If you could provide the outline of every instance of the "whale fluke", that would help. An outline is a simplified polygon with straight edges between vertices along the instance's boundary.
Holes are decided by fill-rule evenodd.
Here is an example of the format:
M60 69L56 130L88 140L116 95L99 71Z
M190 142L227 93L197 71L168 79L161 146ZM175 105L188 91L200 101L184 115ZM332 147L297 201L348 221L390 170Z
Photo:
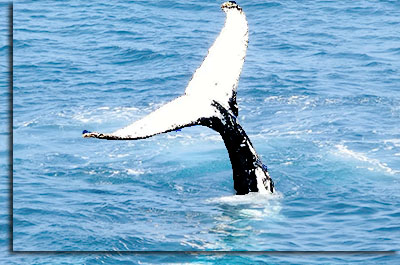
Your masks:
M274 192L274 184L267 171L267 167L263 165L244 130L237 121L238 109L236 102L236 92L248 44L248 24L242 8L233 1L222 3L221 9L226 13L225 25L209 50L202 64L195 72L188 84L184 94L164 105L150 114L126 127L109 134L103 133L84 131L82 136L110 140L137 140L195 125L202 125L211 128L220 133L223 139L229 155L233 171L234 187L238 195L250 192Z
M88 132L83 134L83 137L92 137L101 139L116 140L135 140L147 138L159 134L172 131L193 125L200 124L200 120L211 117L217 114L216 112L208 102L198 100L194 97L190 97L184 95L173 100L141 119L124 128L118 130L110 134L106 134L94 132Z

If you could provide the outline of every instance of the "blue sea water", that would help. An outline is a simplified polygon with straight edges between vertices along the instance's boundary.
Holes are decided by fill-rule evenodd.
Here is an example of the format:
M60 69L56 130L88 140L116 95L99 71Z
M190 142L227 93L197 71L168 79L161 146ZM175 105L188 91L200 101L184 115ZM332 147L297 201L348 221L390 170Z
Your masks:
M127 125L183 93L192 74L200 64L224 23L219 1L73 1L19 1L14 4L14 130L13 249L18 251L179 250L372 250L400 250L400 5L398 1L250 1L238 2L246 13L249 25L249 47L238 90L239 121L248 134L275 182L277 193L271 196L258 195L234 196L230 161L222 140L216 132L204 127L193 127L139 141L104 141L80 138L82 130L110 132ZM89 254L85 255L7 254L8 235L7 116L7 59L1 61L1 203L1 244L0 264L127 264L131 263L264 264L396 264L400 256L368 255L121 255ZM1 58L7 58L7 5L1 4Z

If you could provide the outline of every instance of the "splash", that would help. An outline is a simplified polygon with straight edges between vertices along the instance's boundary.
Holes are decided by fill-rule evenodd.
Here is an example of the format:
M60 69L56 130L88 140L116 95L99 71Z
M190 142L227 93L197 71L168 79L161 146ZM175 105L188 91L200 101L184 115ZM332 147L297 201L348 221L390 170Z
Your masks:
M279 192L275 191L274 193L267 193L267 194L251 192L245 195L237 195L225 196L209 199L206 202L216 205L229 206L238 206L242 208L238 212L240 216L250 219L260 220L266 217L278 217L281 209L281 200L284 196Z

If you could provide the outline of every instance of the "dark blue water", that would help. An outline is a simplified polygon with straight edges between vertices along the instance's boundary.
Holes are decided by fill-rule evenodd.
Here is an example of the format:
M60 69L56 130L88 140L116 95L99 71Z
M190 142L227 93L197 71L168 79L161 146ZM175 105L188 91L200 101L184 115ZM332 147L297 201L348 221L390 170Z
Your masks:
M121 250L400 250L400 5L398 1L239 1L247 16L250 29L248 53L238 88L239 119L270 172L278 192L271 196L256 195L234 196L231 167L227 152L219 135L205 127L193 127L139 141L112 142L81 138L82 129L110 132L127 125L181 94L194 71L200 64L224 23L219 1L39 1L18 1L14 6L14 220L13 250ZM126 255L10 255L3 253L0 258L1 263L30 264L89 264L168 263L231 264L280 263L343 264L351 261L363 264L395 264L399 256L270 256L244 255L240 256ZM1 69L1 206L7 207L7 89L6 60L1 60ZM0 53L3 59L7 56L6 5L2 4ZM3 210L1 241L4 251L7 244L7 211Z

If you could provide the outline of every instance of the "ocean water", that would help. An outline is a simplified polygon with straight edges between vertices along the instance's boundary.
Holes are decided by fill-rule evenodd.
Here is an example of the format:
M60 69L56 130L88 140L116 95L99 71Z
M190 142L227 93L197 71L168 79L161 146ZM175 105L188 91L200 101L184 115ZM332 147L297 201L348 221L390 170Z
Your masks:
M228 250L331 251L350 250L383 251L400 249L400 7L399 1L238 1L246 13L249 26L249 47L238 90L239 120L273 177L277 193L267 196L254 194L234 196L231 165L220 135L205 127L192 127L138 141L104 141L81 138L81 130L111 132L128 124L182 94L192 74L200 64L225 22L219 1L18 1L14 3L14 96L13 249L19 251L81 251ZM10 254L6 252L8 243L7 108L7 60L2 59L1 64L1 202L1 244L0 264L127 264L131 263L264 264L341 264L351 262L363 264L394 264L400 260L398 255L186 255L39 254ZM0 52L2 58L7 58L7 5L2 3Z

